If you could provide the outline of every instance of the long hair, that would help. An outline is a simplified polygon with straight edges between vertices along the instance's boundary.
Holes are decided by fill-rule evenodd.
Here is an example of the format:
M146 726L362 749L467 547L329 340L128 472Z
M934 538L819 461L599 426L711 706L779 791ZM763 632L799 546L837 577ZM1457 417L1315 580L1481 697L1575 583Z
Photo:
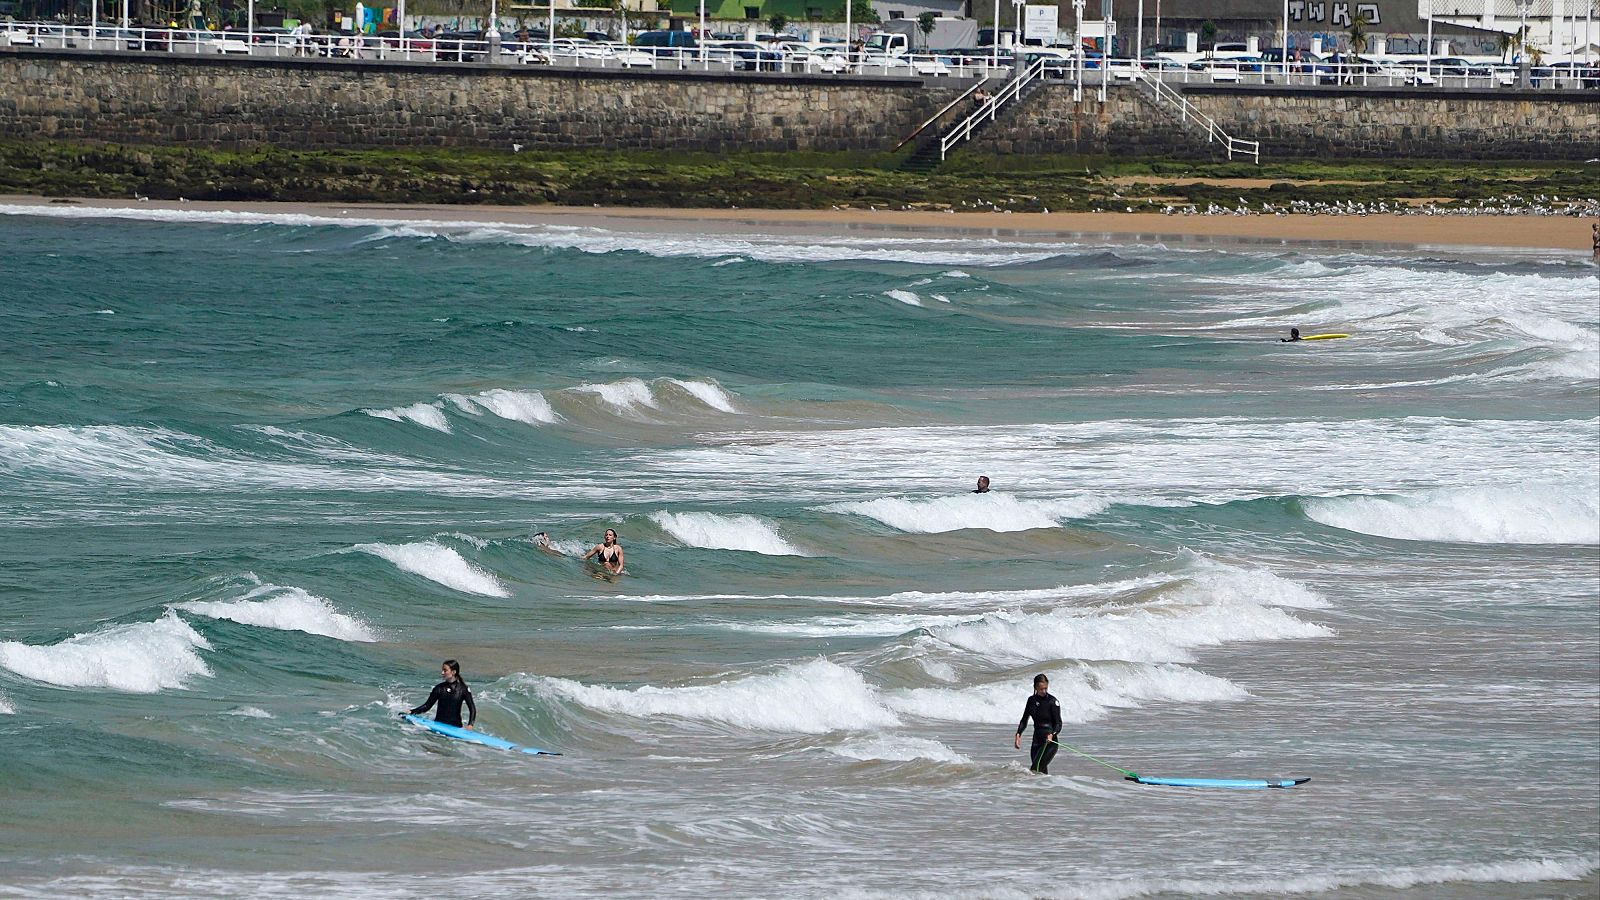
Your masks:
M1036 688L1042 684L1048 684L1049 679L1045 674L1041 673L1036 675L1033 680L1033 684ZM459 679L459 672L458 677Z
M460 665L454 658L443 661L443 665L449 668L455 676L458 684L460 684L464 692L471 692L460 673Z

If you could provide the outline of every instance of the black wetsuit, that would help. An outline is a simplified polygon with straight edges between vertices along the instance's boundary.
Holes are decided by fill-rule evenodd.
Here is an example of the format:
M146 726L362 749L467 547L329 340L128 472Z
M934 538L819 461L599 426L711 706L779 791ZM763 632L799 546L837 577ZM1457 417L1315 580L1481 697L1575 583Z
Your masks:
M434 721L462 728L461 708L464 702L469 712L468 726L475 723L476 715L475 704L470 690L463 681L458 680L454 682L442 682L435 686L424 704L411 710L411 714L418 716L438 704Z
M1047 693L1041 696L1037 694L1030 695L1016 733L1021 736L1031 717L1034 724L1034 731L1030 753L1030 770L1042 774L1048 774L1048 765L1057 752L1057 745L1051 739L1061 732L1062 724L1059 702L1051 695Z

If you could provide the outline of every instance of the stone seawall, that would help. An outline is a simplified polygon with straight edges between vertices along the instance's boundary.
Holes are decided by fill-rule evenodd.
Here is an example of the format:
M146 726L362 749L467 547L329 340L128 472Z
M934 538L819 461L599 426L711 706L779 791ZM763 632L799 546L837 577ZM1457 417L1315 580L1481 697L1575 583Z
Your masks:
M1414 89L1222 88L1205 87L1186 90L1189 100L1234 137L1261 141L1263 159L1298 157L1583 160L1600 157L1600 95L1502 90L1440 92ZM1070 86L1051 84L1034 93L1025 107L1006 114L975 142L980 151L1003 153L1070 153L1208 158L1221 152L1196 127L1182 127L1170 107L1159 106L1138 87L1125 85L1112 88L1104 105L1086 88L1083 101L1074 103Z
M0 49L0 137L239 147L268 144L295 149L418 146L721 150L887 150L970 84L965 81L657 71L565 71L533 66L436 65L316 59L260 59ZM1457 92L1394 88L1192 87L1186 91L1191 101L1236 137L1261 141L1263 159L1334 157L1583 160L1600 157L1600 96L1502 90ZM1116 85L1103 105L1090 90L1075 104L1070 86L1049 83L980 134L972 146L980 152L1214 158L1219 151L1132 85Z
M245 60L216 57L160 57L131 54L0 50L0 137L237 147L268 144L297 149L409 146L508 148L514 143L548 149L627 148L699 150L837 150L890 147L971 83L954 81L926 88L920 79L841 79L785 74L589 71L580 74L532 66L436 65L308 59Z

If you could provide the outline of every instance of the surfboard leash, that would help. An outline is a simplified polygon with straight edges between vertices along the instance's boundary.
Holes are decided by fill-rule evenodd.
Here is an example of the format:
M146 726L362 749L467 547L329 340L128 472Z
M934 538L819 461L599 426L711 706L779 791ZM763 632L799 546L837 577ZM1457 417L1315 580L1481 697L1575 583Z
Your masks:
M1127 778L1137 780L1139 776L1134 772L1104 761L1090 754L1052 738L1051 741L1059 746L1096 763L1119 772Z

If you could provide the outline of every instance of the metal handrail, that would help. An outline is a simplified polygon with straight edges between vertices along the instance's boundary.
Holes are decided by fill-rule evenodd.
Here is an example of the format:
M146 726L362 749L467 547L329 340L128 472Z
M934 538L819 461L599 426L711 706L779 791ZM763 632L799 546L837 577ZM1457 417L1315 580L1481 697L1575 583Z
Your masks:
M940 144L940 160L944 160L952 147L969 139L976 126L986 118L993 122L1001 106L1019 98L1023 88L1041 75L1045 66L1045 61L1041 59L1036 61L1016 77L1010 80L985 104L944 135Z
M947 104L936 113L920 125L893 148L892 152L897 151L916 138L926 129L967 98L990 81L987 75L982 81L977 82L964 92Z
M1199 110L1182 93L1167 85L1158 77L1153 77L1142 69L1135 72L1136 78L1150 85L1156 100L1169 102L1177 106L1186 125L1192 117L1205 129L1208 142L1221 142L1230 161L1236 153L1242 156L1249 156L1259 165L1259 142L1233 137L1220 127L1213 118Z

